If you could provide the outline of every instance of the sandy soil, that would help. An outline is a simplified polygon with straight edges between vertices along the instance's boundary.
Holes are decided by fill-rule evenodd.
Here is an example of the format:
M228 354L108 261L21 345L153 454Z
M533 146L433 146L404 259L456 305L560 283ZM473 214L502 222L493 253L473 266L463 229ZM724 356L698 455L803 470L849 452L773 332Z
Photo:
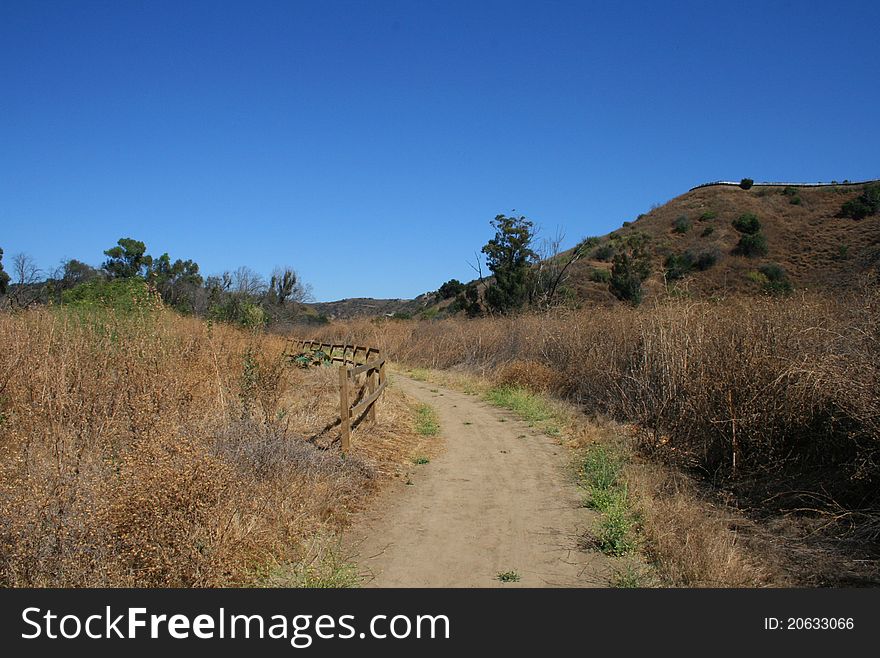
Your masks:
M395 374L393 384L411 396L434 407L438 415L444 447L428 464L411 467L409 482L389 487L369 512L356 521L345 540L363 576L365 587L567 587L606 586L610 572L608 559L599 553L578 548L582 535L596 520L595 514L579 505L582 497L567 471L565 450L552 439L530 427L507 412L491 407L474 397ZM522 578L517 583L500 583L497 574L514 570Z

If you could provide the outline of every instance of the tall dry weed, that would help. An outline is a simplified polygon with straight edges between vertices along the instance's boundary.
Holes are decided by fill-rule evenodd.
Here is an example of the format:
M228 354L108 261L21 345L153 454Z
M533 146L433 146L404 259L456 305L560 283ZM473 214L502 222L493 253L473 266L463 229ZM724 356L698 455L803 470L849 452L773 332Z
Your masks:
M535 385L581 404L585 409L639 424L642 450L698 471L710 481L734 488L743 499L770 509L799 509L808 504L818 511L834 508L850 522L855 536L876 541L880 536L877 511L880 467L880 295L874 282L848 296L835 298L806 293L786 298L738 298L715 301L669 300L644 308L615 307L471 320L455 318L436 321L353 321L324 327L325 338L367 341L384 349L391 358L412 366L442 368L461 367L519 384L527 382L521 364L534 364Z
M377 478L400 453L392 450L376 459L357 450L344 461L336 451L321 450L305 441L312 426L326 424L336 410L335 387L325 373L305 372L285 365L284 340L150 309L143 313L123 314L40 309L0 318L0 586L215 586L256 582L271 565L305 560L310 538L341 526L374 488ZM383 423L374 432L380 445L391 435L404 444L409 435Z

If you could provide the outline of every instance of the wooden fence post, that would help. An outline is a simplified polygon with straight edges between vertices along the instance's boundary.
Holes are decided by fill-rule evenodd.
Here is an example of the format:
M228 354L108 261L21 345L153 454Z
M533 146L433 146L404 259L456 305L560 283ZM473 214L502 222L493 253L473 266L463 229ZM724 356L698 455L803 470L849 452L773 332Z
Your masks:
M341 446L343 453L347 453L350 447L350 405L348 380L349 380L347 364L343 363L339 370L340 406L341 432Z
M378 386L380 387L385 386L386 382L385 362L380 351L377 355L377 357L381 362L379 367L378 376Z
M378 372L375 370L370 370L365 374L368 378L367 382L368 386L368 392L370 398L377 389L377 384L376 380L378 377ZM369 420L372 424L376 423L376 401L374 401L369 405L368 416Z

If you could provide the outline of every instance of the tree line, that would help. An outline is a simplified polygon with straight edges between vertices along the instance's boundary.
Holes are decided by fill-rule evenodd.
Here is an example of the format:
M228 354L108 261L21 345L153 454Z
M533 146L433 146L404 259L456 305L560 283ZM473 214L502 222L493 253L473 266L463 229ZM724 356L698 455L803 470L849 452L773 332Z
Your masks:
M153 291L160 296L164 304L184 314L192 314L248 326L301 319L301 304L311 299L311 288L300 279L293 267L276 267L268 280L250 268L243 267L206 277L202 276L198 263L190 259L172 259L167 252L155 257L149 254L145 242L125 237L103 252L106 258L99 269L77 259L66 260L53 272L45 273L37 267L33 259L25 254L16 254L12 259L9 273L3 268L3 250L0 248L0 296L11 308L22 308L41 303L75 303L87 300L113 300L135 285Z

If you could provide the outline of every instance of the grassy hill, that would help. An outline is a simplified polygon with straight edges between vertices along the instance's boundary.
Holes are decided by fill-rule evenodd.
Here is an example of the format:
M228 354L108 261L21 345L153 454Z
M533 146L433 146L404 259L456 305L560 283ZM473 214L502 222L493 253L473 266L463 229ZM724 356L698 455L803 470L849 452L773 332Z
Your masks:
M567 285L572 303L612 305L620 303L610 292L607 282L617 241L639 232L649 238L648 250L653 260L652 274L645 284L646 299L671 292L698 297L764 293L770 283L766 271L794 289L841 289L853 286L862 275L880 265L880 213L859 219L841 216L841 208L878 181L853 184L757 184L746 190L736 184L720 183L699 186L642 215L609 234L597 238L597 243L569 269ZM441 300L436 294L424 294L413 300L357 298L306 305L313 314L336 320L380 316L406 317L426 313L429 318L444 312L452 299ZM749 257L735 253L742 234L732 224L745 213L756 216L767 244L767 254ZM688 271L670 272L670 257L686 264L688 256L696 263ZM559 254L564 259L572 250Z
M757 274L763 265L779 265L795 288L834 288L851 285L859 275L877 266L880 261L880 214L857 220L839 215L843 204L860 196L867 185L796 186L792 185L756 185L746 191L738 186L720 184L695 188L650 211L601 239L599 245L573 266L569 283L575 290L577 300L612 301L607 285L595 279L594 269L610 269L610 251L615 239L639 232L650 237L650 250L654 257L654 272L647 284L649 291L656 294L668 283L664 263L669 256L712 254L716 262L703 271L695 270L675 282L675 286L695 295L712 295L762 291L763 281ZM735 220L748 212L758 217L767 245L766 256L748 257L733 253L741 235L732 225Z

